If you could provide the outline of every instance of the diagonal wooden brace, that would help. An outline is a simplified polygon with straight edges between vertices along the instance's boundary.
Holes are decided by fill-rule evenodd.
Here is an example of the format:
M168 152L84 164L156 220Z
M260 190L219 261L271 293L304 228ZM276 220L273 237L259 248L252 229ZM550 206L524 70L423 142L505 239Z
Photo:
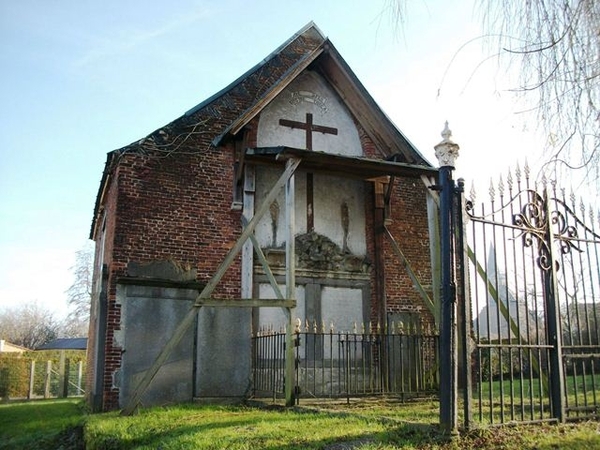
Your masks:
M216 271L197 298L194 304L175 330L172 336L165 344L152 365L146 372L127 403L121 412L121 415L131 415L135 410L142 396L175 347L180 341L187 330L193 323L198 311L203 305L202 299L209 298L219 282L230 266L248 238L254 231L259 221L269 208L270 204L275 200L280 191L292 176L300 163L301 159L289 159L286 168L238 239Z

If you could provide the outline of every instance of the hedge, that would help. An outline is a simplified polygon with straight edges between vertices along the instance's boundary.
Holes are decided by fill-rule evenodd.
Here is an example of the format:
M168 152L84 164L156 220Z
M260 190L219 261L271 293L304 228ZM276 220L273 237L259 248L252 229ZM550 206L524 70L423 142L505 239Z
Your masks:
M61 350L44 350L40 351L29 351L22 354L10 353L0 353L0 398L27 398L29 394L31 361L35 361L33 396L45 396L47 362L51 361L53 371L50 378L50 396L55 397L59 394L61 380L58 373L61 355ZM76 384L78 375L77 370L78 363L82 361L85 367L86 355L85 351L68 350L64 352L65 360L69 360L69 379L71 383ZM69 384L69 394L76 394L76 388Z

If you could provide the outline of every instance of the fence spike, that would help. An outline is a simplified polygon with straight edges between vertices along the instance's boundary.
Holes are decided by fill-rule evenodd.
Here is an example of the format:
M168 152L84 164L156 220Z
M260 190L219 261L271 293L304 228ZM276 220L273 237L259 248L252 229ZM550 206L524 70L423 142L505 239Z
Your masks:
M513 181L512 172L510 168L508 170L507 179L507 183L509 191L509 193L512 192L513 186Z
M530 167L529 167L527 159L525 159L524 172L525 179L528 181L530 177Z
M574 207L576 203L576 197L574 192L572 188L571 189L570 197L571 205Z
M505 189L502 175L500 174L499 178L498 187L499 196L502 197L504 196L504 191Z
M492 203L494 202L495 192L494 183L493 185L493 180L494 179L490 178L490 184L489 191L490 199Z
M519 185L521 184L521 175L522 175L520 167L518 160L516 166L515 171L515 175L518 186Z
M333 334L334 332L334 324L332 320L330 323L330 334Z
M476 191L474 182L472 179L471 184L471 186L469 194L469 200L474 204L475 204L476 196Z
M543 189L545 190L547 188L548 180L544 172L542 175L541 181Z
M403 321L400 320L399 323L399 329L398 331L400 335L404 334L404 325Z
M366 331L365 323L363 323L365 322L361 323L361 334L363 334L364 335Z
M322 320L321 325L321 333L325 333L326 326L324 320Z
M310 326L309 319L306 319L305 324L305 332L309 332L310 330Z
M353 334L357 334L357 325L356 321L354 321L353 326Z
M317 334L318 330L318 327L316 319L313 319L313 333L316 334Z

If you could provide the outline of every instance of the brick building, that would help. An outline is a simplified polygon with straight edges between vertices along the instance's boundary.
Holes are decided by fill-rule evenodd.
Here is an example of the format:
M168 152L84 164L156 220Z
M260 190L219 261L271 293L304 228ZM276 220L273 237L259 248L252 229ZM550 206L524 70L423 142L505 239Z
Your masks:
M427 181L437 173L378 107L329 40L311 23L230 85L149 136L108 154L94 211L91 236L96 243L95 278L89 340L89 399L96 411L122 407L193 306L199 292L205 290L247 225L254 224L253 240L265 258L259 257L248 239L209 295L211 301L238 299L269 299L277 297L272 280L284 287L289 271L287 235L294 235L295 318L349 328L353 322L384 323L397 317L431 325L432 270L430 256ZM286 316L277 308L199 308L140 401L145 405L186 401L194 398L245 397L251 379L251 332L258 327L286 325ZM294 195L272 192L272 187L295 161L297 168L286 180ZM402 249L400 260L393 244Z

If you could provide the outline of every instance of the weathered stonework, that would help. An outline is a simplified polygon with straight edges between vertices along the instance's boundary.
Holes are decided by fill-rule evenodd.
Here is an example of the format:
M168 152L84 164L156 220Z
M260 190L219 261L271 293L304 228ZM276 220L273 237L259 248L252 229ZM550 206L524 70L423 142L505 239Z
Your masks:
M297 269L305 269L310 271L341 272L361 273L365 274L369 272L371 264L365 256L355 255L351 253L347 250L345 251L327 237L314 232L297 235L295 239L296 249L296 265ZM262 250L265 255L270 266L280 268L285 266L285 248L266 248Z
M353 255L348 251L344 251L336 244L328 238L315 232L296 236L296 245L297 267L305 269L337 272L338 271L367 273L370 265L365 256Z

